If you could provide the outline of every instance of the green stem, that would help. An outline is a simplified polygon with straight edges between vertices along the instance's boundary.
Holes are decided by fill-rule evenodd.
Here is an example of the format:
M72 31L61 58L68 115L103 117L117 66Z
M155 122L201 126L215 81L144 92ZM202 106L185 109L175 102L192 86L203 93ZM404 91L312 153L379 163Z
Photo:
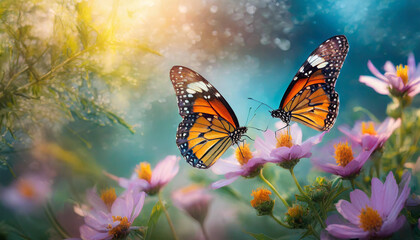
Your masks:
M53 227L62 238L65 239L70 238L70 236L68 234L59 223L55 217L52 211L51 207L49 203L48 202L44 209L46 215L49 221Z
M272 184L264 177L263 173L263 169L261 169L260 172L259 177L273 190L278 197L288 209L289 205L286 200L282 197Z
M350 181L353 191L354 189L355 191L355 183L354 178L348 180ZM378 177L379 179L379 176Z
M310 208L314 211L317 218L319 222L324 229L326 228L326 226L324 222L320 216L317 210L313 204L311 199L302 188L297 180L297 179L294 173L293 168L290 168L290 172L293 178L295 183L301 194L305 196L309 201L308 202Z
M273 215L273 213L270 214L270 215L277 223L286 228L292 229L293 228L284 223Z
M205 230L204 223L205 222L200 222L200 226L205 240L209 240L209 238Z
M176 234L175 229L171 220L169 214L162 201L161 192L159 192L158 195L159 201L161 205L166 217L172 233L174 239L177 240L178 240L178 238Z
M311 225L309 225L308 228L309 229L311 230L313 234L312 234L316 239L320 240L320 239L319 235Z

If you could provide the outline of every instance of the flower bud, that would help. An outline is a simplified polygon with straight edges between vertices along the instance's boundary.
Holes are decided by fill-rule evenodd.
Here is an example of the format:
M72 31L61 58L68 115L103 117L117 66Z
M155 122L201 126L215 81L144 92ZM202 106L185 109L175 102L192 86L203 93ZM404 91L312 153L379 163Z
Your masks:
M307 226L310 222L309 214L309 210L308 208L298 204L293 204L293 206L288 208L288 210L286 214L286 221L288 225L295 229L299 228L303 229L307 227Z
M252 191L251 196L255 197L254 198L251 202L251 206L257 210L257 215L260 216L273 214L272 213L275 201L270 198L271 193L272 194L269 190L261 188L260 188L255 191Z
M323 200L325 196L327 196L329 193L331 189L331 185L332 183L324 178L325 177L317 177L313 184L308 186L305 186L305 190L308 194L312 201L319 202Z

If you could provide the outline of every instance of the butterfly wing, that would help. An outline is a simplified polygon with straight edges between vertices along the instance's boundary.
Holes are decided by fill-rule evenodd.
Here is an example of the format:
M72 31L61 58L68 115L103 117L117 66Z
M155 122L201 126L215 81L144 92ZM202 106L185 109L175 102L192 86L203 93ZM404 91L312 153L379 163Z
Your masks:
M222 117L236 128L240 127L237 118L232 109L220 93L204 78L196 72L186 67L180 66L173 66L170 72L170 76L177 98L179 110L179 114L183 117L193 113L204 113Z
M320 131L324 131L328 130L333 126L338 113L339 103L338 94L335 90L335 84L344 61L347 55L349 47L347 39L344 35L339 35L331 38L322 43L317 49L315 49L301 67L293 79L281 101L279 108L291 113L291 120L302 123L305 125Z
M190 69L182 66L174 66L170 72L170 77L177 97L179 112L183 119L178 128L176 138L176 142L181 153L189 164L198 168L210 168L214 163L233 143L232 136L239 127L237 118L230 106L218 91L205 79L201 75Z

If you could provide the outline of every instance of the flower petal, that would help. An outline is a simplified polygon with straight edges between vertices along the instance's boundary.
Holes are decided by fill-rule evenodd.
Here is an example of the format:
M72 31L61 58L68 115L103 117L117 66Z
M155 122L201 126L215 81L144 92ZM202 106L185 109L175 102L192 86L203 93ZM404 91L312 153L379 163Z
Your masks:
M415 58L413 53L410 53L408 59L408 65L407 63L409 70L408 68L408 73L409 79L411 79L415 77L416 67L416 65Z
M388 215L393 207L398 195L398 186L392 172L390 171L388 175L384 184L384 189L383 198L384 196L383 205L383 209L382 216L388 216Z
M388 84L376 78L369 76L360 76L359 78L359 82L363 83L372 88L378 93L384 95L389 95L389 93Z
M336 205L337 211L347 220L353 224L358 225L359 225L360 220L358 216L359 216L360 212L358 210L354 205L349 202L345 200L339 200L337 204Z
M348 239L359 238L363 238L369 235L369 232L366 232L359 228L355 226L342 225L338 224L332 224L328 226L327 226L326 230L332 235L339 238Z
M387 80L384 75L379 72L377 68L373 65L371 61L369 60L367 65L369 70L371 71L373 75L382 80L386 82L387 82Z
M232 155L225 159L221 159L217 160L211 168L212 172L218 175L223 175L230 172L236 172L241 170L241 166L239 162L236 160L235 155Z
M387 72L394 73L394 74L396 73L396 69L395 65L391 62L389 61L387 61L384 66L384 70Z
M132 213L130 222L132 222L137 218L141 211L143 207L146 194L143 192L141 192L139 198L135 203L135 207L133 213Z
M302 131L300 127L299 127L297 123L295 123L291 125L290 130L290 134L292 138L292 141L294 145L298 144L298 145L302 143Z
M384 198L383 196L384 190L384 186L382 182L377 178L373 178L371 182L371 187L372 191L371 196L371 201L370 206L376 209L382 216L383 210L383 202Z
M397 231L403 226L406 221L406 217L402 215L395 220L393 221L387 221L382 225L381 229L376 235L383 238L388 237L393 233Z
M358 189L355 190L351 192L350 193L350 198L351 202L358 212L361 212L362 208L366 208L366 205L369 205L370 201L367 195L362 191Z
M163 160L158 163L152 173L152 176L150 182L152 186L150 187L154 188L156 186L162 187L175 177L179 170L179 163L178 165L179 159L175 155L172 155L168 156Z
M230 178L227 179L224 179L217 181L213 183L212 183L210 187L213 189L217 189L228 185L232 183L238 179L240 177L238 176Z
M399 196L392 207L391 211L389 213L388 218L390 221L397 218L398 215L401 211L404 206L407 199L410 193L410 189L408 185L409 185L410 178L409 176L405 183L405 185L402 190ZM389 173L392 174L392 172Z

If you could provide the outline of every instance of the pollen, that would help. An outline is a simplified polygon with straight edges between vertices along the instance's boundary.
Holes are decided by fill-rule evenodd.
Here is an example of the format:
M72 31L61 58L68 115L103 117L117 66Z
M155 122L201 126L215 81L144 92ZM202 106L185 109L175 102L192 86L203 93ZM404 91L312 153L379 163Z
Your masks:
M151 181L152 173L152 171L149 163L145 162L143 162L138 165L137 166L135 171L137 172L138 176L138 178L143 179L149 182Z
M116 216L112 216L113 220L113 222L120 221L119 225L118 225L113 228L112 227L110 223L107 228L111 230L108 231L109 235L113 236L112 240L113 239L119 239L123 238L128 235L130 226L131 226L131 222L129 222L127 217Z
M27 180L21 179L17 184L17 189L20 194L25 198L30 199L34 197L35 195L35 190L32 184Z
M302 216L304 212L302 206L298 205L293 205L293 207L289 207L287 211L286 215L290 216L292 218L297 218Z
M258 206L263 203L271 200L270 197L271 193L272 195L271 191L270 191L266 189L260 188L255 191L253 190L251 194L254 198L254 199L250 201L252 207L256 208Z
M281 133L280 136L278 136L276 137L277 141L276 147L278 148L281 147L287 147L289 148L293 146L292 139L291 135L290 135L289 131L284 132L286 133Z
M360 228L361 228L365 231L378 231L382 228L383 221L379 213L375 210L367 206L365 207L367 208L362 208L361 212L359 216L360 222Z
M117 198L116 193L114 188L109 188L107 189L102 191L101 194L101 198L105 204L108 208L109 209L111 209L112 205L116 199Z
M238 146L240 147L236 148L235 155L236 158L241 165L247 164L250 159L252 159L253 156L251 151L249 147L249 144L245 144L242 146Z
M335 145L334 146L335 150L335 154L334 158L336 159L336 163L340 166L344 167L354 159L352 150L351 145L349 145L347 141L344 143L339 143Z
M376 133L373 122L362 122L362 134L377 135L377 131Z
M400 65L396 67L396 75L401 78L404 84L406 85L408 81L408 70L409 68L406 64L403 68L403 66L401 63Z

